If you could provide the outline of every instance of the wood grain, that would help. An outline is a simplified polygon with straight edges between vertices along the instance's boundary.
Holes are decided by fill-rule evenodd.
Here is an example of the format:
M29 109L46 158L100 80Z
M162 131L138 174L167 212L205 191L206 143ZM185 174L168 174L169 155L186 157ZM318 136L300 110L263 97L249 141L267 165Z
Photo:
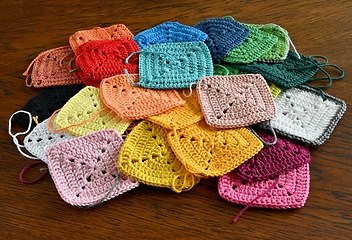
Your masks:
M330 61L345 70L345 78L334 83L326 92L332 95L345 100L348 106L352 103L351 90L352 2L323 0L307 1L293 1L287 0L273 1L257 0L207 1L203 0L165 1L158 0L140 1L95 1L84 1L2 0L0 4L0 93L2 104L0 109L1 133L0 144L0 239L189 239L351 239L352 231L352 191L351 176L352 172L351 127L352 114L349 108L328 141L321 146L311 150L311 185L309 199L303 208L292 210L276 210L253 208L248 209L236 224L232 223L232 218L244 207L227 202L220 198L217 192L217 182L216 178L203 180L189 192L178 194L166 189L150 187L144 185L92 209L86 210L73 207L61 200L50 177L34 185L25 185L19 182L18 175L22 168L32 161L23 157L18 153L7 132L8 119L12 113L20 109L38 90L26 87L22 74L30 63L40 52L68 44L68 37L78 30L120 23L125 24L134 34L166 21L177 21L184 24L193 25L202 20L213 17L232 16L238 21L248 23L276 23L287 29L297 49L305 55L323 55L328 57ZM15 131L24 130L15 125ZM33 173L26 177L34 177Z

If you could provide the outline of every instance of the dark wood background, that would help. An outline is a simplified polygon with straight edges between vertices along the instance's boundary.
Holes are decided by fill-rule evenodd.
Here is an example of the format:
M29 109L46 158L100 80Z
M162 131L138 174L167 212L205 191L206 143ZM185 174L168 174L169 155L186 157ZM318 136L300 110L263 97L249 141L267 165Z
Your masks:
M34 185L25 185L19 182L18 176L21 169L32 161L23 157L18 153L7 132L8 119L12 113L20 109L39 90L26 87L22 74L29 64L40 52L68 44L69 36L79 30L119 23L125 24L134 34L166 21L177 21L184 24L191 25L208 18L231 15L238 21L248 23L276 23L287 29L298 51L306 55L323 55L328 57L330 62L344 69L346 74L344 79L333 84L326 92L351 104L352 47L352 1L332 1L328 0L302 1L281 0L277 1L254 0L250 1L220 1L192 0L174 1L170 0L126 1L91 1L1 0L0 5L0 87L1 100L0 115L0 239L196 239L352 239L352 229L352 152L351 147L352 115L349 107L328 141L321 146L311 151L311 188L307 203L303 208L294 210L276 210L253 208L248 209L236 224L232 223L232 218L244 207L227 202L220 198L217 192L217 179L203 180L189 192L177 194L170 190L150 187L144 185L90 210L85 210L73 207L61 200L50 177ZM15 125L15 131L24 130ZM28 177L35 177L29 173Z

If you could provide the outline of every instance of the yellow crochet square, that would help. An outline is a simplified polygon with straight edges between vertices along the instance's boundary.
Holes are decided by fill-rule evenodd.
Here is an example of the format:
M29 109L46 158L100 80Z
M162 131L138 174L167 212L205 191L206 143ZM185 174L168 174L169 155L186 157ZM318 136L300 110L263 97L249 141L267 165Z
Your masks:
M176 192L179 192L191 189L194 185L198 183L200 179L189 172L185 169L181 162L177 159L167 141L167 130L156 124L146 121L142 121L128 134L120 152L117 163L118 169L126 175L143 183L152 186L169 188Z
M282 90L282 89L278 87L278 86L271 82L267 81L268 85L269 85L270 91L274 99L279 95Z
M237 167L244 162L252 157L263 148L263 144L252 132L245 128L223 129L213 128L206 124L205 120L203 120L186 128L172 131L168 135L168 141L177 158L182 162L187 170L197 176L204 177L211 177L224 175Z
M122 120L111 110L106 107L100 97L100 89L90 86L84 88L69 100L58 113L54 121L54 125L59 128L65 128L70 127L66 131L73 135L80 136L86 135L95 131L111 129L116 129L122 135L132 121L130 120ZM77 123L79 126L68 127Z

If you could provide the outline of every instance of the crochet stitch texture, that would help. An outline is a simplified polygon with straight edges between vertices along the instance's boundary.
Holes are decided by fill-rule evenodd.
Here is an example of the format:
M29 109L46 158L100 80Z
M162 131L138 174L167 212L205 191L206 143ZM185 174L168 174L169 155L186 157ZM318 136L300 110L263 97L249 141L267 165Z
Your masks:
M278 182L271 191L254 201L252 206L256 207L280 209L297 208L303 207L308 197L310 182L309 167L308 163L298 168L278 176ZM235 171L233 171L218 178L218 190L221 197L231 202L238 204L246 205L250 203L258 196L259 196L272 187L276 180L277 179L248 183L240 178Z
M177 159L168 143L166 138L167 134L167 130L153 123L145 121L143 121L137 125L127 137L122 147L117 163L120 170L132 178L136 179L140 182L157 187L164 187L169 188L176 192L192 188L195 184L199 182L199 178L194 176L185 169L181 162Z
M69 60L74 57L74 53L70 46L65 46L45 51L41 53L35 58L23 75L27 77L26 81L26 85L29 87L41 88L48 87L65 85L69 85L82 84L82 81L69 72L68 67ZM32 66L32 72L29 71Z
M46 155L48 162L48 166L50 173L58 192L63 200L74 206L91 206L113 198L125 192L137 187L140 183L123 175L116 167L116 161L123 141L119 133L114 130L97 131L85 136L65 141L54 146L49 149Z
M89 41L98 40L114 40L122 38L126 40L131 40L134 36L127 27L123 24L116 24L105 28L96 27L92 29L88 30L82 30L78 31L71 36L69 38L69 43L75 53L77 49L80 45L81 45Z
M278 137L276 145L270 146L266 145L263 149L252 158L240 165L236 170L237 174L244 180L248 182L261 181L275 178L279 175L300 167L305 164L311 161L309 149L305 146L298 142L281 137ZM263 131L256 130L257 134L265 141L272 142L274 137L270 134Z
M126 65L125 60L131 53L139 51L139 48L136 42L132 40L123 40L119 39L117 40L111 40L89 41L78 47L76 52L75 67L78 70L74 72L82 81L87 86L92 86L99 87L101 80L118 74L123 74L125 68L130 74L138 73L138 58L132 58Z
M229 128L247 126L260 122L272 119L276 117L276 109L274 101L269 88L264 78L258 74L242 74L244 75L226 76L216 76L204 77L200 79L197 85L197 90L200 104L207 124L213 127L222 128Z
M150 45L163 43L174 42L172 43L179 42L204 42L208 35L201 31L196 28L184 25L177 22L165 22L161 24L149 29L143 31L136 35L132 40L136 41L141 50Z
M323 100L319 91L313 88L306 86L302 86L299 88L292 88L282 92L279 95L275 100L278 111L278 116L271 121L272 126L277 133L286 137L304 142L310 145L322 145L330 136L338 122L341 118L346 110L347 106L343 100L336 98L325 93L326 101ZM263 122L260 126L267 128L270 127Z
M70 127L64 131L66 131L73 135L78 136L82 136L96 131L110 129L115 129L121 134L125 131L132 121L130 120L123 120L118 117L113 111L107 108L103 102L100 97L100 91L98 88L87 86L78 93L67 102L57 115L53 123L59 128L63 128ZM80 126L76 126L68 127L74 124L79 124L85 121L88 121ZM93 117L94 119L86 120Z
M187 42L185 43L167 43L151 45L145 48L139 55L139 74L140 80L138 84L139 85L146 88L158 89L183 88L188 88L191 83L197 82L200 77L213 75L213 65L210 53L206 45L202 42Z
M262 143L255 135L245 128L223 129L220 130L209 126L203 120L185 128L172 131L168 134L168 141L173 151L177 157L183 164L188 171L200 177L209 177L220 176L229 172L237 167L260 151L263 147Z
M234 20L225 18L214 18L205 20L193 26L206 33L208 37L205 41L205 43L208 47L211 53L212 58L217 62L218 62L223 58L233 49L237 47L247 38L250 33L250 30L244 26Z
M176 90L172 89L168 90L161 90L149 89L133 86L126 75L118 75L102 80L100 87L100 91L101 97L105 104L117 114L121 119L142 119L151 116L161 114L184 104L184 102ZM130 77L134 82L138 82L139 78L138 74L131 74Z

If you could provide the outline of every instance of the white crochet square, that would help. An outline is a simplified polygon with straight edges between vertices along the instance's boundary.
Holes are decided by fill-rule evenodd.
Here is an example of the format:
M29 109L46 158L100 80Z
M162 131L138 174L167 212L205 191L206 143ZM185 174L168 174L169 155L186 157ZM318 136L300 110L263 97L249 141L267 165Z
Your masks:
M303 86L299 88L294 88L281 92L275 100L277 107L278 117L271 120L272 127L281 135L304 142L311 145L322 145L330 136L338 122L340 120L347 108L346 103L342 100L329 95L325 93L326 100L323 100L320 91L307 86ZM262 123L261 126L268 129L268 123Z

